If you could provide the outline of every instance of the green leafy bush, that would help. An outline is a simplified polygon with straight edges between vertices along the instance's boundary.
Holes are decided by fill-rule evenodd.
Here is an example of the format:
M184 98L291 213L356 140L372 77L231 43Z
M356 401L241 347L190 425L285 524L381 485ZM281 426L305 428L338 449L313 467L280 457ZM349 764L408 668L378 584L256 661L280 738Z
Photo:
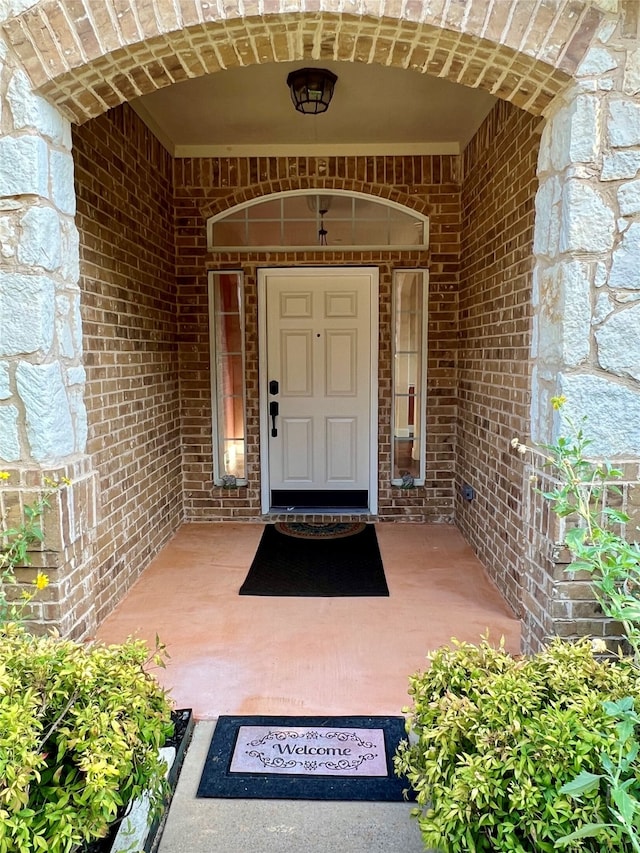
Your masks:
M597 789L606 790L610 822L601 824L586 824L571 835L557 839L556 847L565 847L576 838L606 834L619 833L621 829L628 838L634 853L640 853L639 816L640 803L639 794L640 781L637 777L640 745L635 735L636 729L640 724L640 716L636 713L632 697L626 697L615 702L604 702L605 712L616 721L617 747L613 758L607 754L600 755L601 772L596 774L583 770L574 780L564 785L560 791L579 800L584 795Z
M34 637L15 623L0 624L0 853L73 853L86 841L105 836L119 809L147 790L156 804L164 793L164 768L157 753L171 730L171 709L165 693L145 669L150 654L144 644L137 641L109 647L99 646L88 647L55 637Z
M570 519L576 526L566 531L565 542L574 557L568 571L583 571L590 575L593 592L606 616L622 625L636 665L640 664L640 543L627 541L621 534L622 529L630 530L630 517L618 508L609 505L611 499L622 498L622 491L615 483L624 473L608 463L587 458L592 442L584 433L585 416L578 424L564 412L563 418L568 434L557 439L555 444L542 446L545 456L545 465L555 480L554 488L541 493L559 517ZM585 795L597 790L602 792L608 804L608 821L583 825L577 830L557 840L556 847L566 847L578 838L594 837L619 839L621 831L634 853L640 853L640 717L636 711L634 696L603 703L604 710L615 723L617 737L616 750L601 754L597 774L584 770L559 791L581 802ZM523 454L537 453L514 438L511 445ZM561 411L567 401L563 395L552 399L553 409ZM597 640L598 644L606 651L605 641Z
M446 853L465 851L508 853L552 853L556 839L570 835L585 824L606 824L608 816L606 793L595 787L577 801L559 790L583 771L598 774L602 755L616 754L616 722L606 711L603 703L629 697L640 703L640 674L631 660L596 661L589 640L572 643L555 639L547 650L528 658L515 658L483 641L479 646L456 643L430 654L431 668L409 679L414 708L407 712L409 739L401 744L395 759L396 772L407 776L419 806L415 811L426 847L434 847ZM632 850L622 830L610 832L574 839L564 849L574 851Z

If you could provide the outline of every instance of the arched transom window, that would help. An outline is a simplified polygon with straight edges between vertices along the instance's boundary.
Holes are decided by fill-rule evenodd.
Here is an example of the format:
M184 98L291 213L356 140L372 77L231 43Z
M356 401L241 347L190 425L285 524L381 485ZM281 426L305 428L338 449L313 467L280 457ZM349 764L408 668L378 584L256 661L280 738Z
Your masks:
M316 189L294 191L268 195L239 205L214 216L208 220L208 251L245 251L255 248L289 248L299 250L346 250L378 248L409 249L426 248L428 244L428 218L397 203L361 193L334 190L320 191Z

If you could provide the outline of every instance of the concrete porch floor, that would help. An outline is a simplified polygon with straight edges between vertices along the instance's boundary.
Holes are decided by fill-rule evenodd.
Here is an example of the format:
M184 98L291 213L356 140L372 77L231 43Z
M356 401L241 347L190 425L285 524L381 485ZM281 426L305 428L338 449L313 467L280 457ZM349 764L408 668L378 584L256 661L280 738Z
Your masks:
M244 523L190 523L182 526L100 628L96 639L109 643L122 641L129 636L142 637L152 648L157 633L171 656L166 669L156 671L161 684L170 689L177 708L192 708L196 719L212 720L223 714L303 715L362 715L399 714L408 701L408 675L424 668L426 652L455 638L476 642L488 629L490 640L496 643L504 636L508 650L518 652L520 647L520 626L457 529L448 525L378 524L376 528L390 593L388 598L299 598L238 596L238 590L248 571L264 526Z

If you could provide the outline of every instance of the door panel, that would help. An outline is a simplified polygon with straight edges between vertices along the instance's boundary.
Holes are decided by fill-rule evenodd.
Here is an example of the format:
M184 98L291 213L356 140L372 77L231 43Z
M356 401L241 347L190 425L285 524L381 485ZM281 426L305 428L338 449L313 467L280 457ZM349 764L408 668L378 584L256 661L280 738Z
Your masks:
M330 331L326 331L326 343L325 352L326 356L325 383L326 392L328 397L343 396L355 397L358 393L358 372L357 368L358 344L357 334L354 330L344 331Z
M354 489L357 475L356 466L357 428L357 420L352 418L326 418L326 442L325 446L327 479L332 488L337 488L339 483L347 483Z
M291 293L280 293L280 316L283 318L311 318L312 314L312 296L311 292L298 291Z
M311 330L289 330L283 329L280 333L281 345L277 357L279 363L273 365L272 374L281 376L281 394L288 397L293 396L300 396L311 397L313 393L313 343Z
M306 484L312 483L313 475L313 424L310 418L283 417L281 421L283 454L277 460L282 462L282 472L274 471L273 475L277 482L295 483L297 488L302 488Z
M357 292L353 291L349 292L343 292L329 291L325 293L325 316L329 318L357 318Z
M263 413L272 401L278 401L277 435L269 433L267 453L270 496L274 491L286 497L287 491L331 494L366 491L370 488L372 444L372 370L378 369L372 357L372 288L378 272L371 269L312 269L260 270L261 293L263 301L263 356L267 373L263 378ZM269 394L269 381L279 382L277 394Z

